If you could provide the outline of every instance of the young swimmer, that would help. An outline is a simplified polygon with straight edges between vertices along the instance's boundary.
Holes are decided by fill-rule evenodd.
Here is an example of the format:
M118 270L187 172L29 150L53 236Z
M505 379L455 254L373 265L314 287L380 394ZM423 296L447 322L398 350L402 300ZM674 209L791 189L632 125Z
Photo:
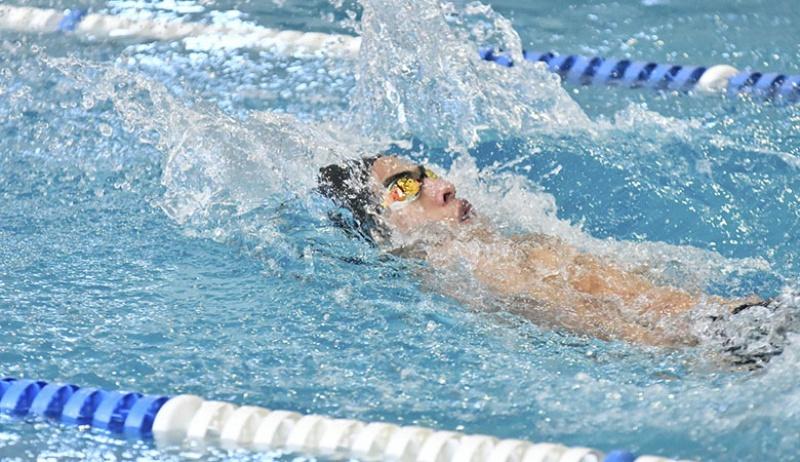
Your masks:
M395 253L410 254L423 258L434 270L467 270L485 288L497 296L511 301L512 310L540 325L564 329L605 339L614 339L654 346L689 346L698 342L689 329L689 311L700 303L717 305L733 313L767 304L757 298L732 300L655 284L640 275L623 270L597 257L581 252L557 238L543 235L504 236L475 214L469 201L458 197L454 185L425 167L396 156L380 156L350 161L343 165L330 165L319 170L319 191L352 214L348 219L339 213L333 217L340 226L374 243L386 243ZM448 295L459 298L460 290L454 289ZM749 364L754 358L745 358Z

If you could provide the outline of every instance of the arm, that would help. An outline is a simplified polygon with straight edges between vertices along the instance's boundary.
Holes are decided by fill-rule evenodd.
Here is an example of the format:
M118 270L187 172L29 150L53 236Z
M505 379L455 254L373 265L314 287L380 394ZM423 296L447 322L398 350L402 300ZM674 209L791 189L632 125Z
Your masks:
M444 267L460 261L467 264L476 279L502 299L508 310L527 318L541 326L561 328L606 339L619 339L648 345L671 345L692 343L693 339L687 337L685 328L665 330L659 325L664 311L653 317L647 309L667 307L675 314L684 312L696 303L696 299L686 292L675 289L656 286L640 276L625 272L595 257L583 254L558 239L540 235L527 235L508 239L483 229L466 239L448 241L427 257L434 266ZM459 294L449 294L459 299Z
M528 235L508 238L482 228L458 239L445 240L427 252L426 259L435 267L467 267L484 286L508 302L508 309L541 325L561 328L606 339L619 339L642 344L666 346L692 344L695 340L689 333L684 319L680 316L702 301L733 307L739 303L697 293L693 294L677 288L656 285L642 276L619 268L597 257L583 253L559 239L541 235Z
M637 308L643 313L652 313L661 316L667 316L683 314L702 302L720 305L733 312L743 305L757 304L764 302L755 295L741 299L727 299L717 296L695 293L672 287L655 284L639 274L623 270L594 256L582 253L558 240L554 248L558 255L565 255L572 260L568 263L570 285L579 292L595 296L617 296L628 305Z
M592 297L615 298L619 300L625 305L643 314L652 312L661 316L681 314L693 307L703 298L703 294L693 294L673 287L656 285L641 275L621 269L614 265L595 256L581 252L557 238L547 237L526 237L527 242L533 240L537 244L527 246L527 258L530 265L549 269L553 274L548 278L561 283L552 285L553 289L562 290L566 289Z

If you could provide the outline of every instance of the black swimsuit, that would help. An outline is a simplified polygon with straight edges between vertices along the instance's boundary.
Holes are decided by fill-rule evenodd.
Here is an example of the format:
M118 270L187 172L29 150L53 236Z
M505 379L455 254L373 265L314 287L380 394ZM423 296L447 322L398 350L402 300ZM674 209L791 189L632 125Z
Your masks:
M776 301L770 299L754 303L743 304L732 309L730 317L716 316L711 317L712 321L718 324L715 334L719 337L722 343L722 351L729 356L732 365L739 366L748 366L752 368L760 368L773 357L782 354L786 340L784 331L772 331L768 325L756 325L749 321L745 328L736 325L737 318L743 313L749 312L757 307L765 308L773 314L779 305Z

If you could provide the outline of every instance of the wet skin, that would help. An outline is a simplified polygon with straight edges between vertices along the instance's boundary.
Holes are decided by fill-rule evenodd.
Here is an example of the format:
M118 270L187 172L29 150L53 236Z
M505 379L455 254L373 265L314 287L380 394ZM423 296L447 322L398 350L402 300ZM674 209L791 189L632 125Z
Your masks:
M406 232L432 222L444 222L456 224L469 220L471 208L470 202L456 197L456 190L453 184L442 178L423 178L420 195L417 199L401 208L388 210L383 215L385 221L395 230ZM419 176L419 166L407 160L392 156L385 156L376 160L372 167L375 195L381 197L385 192L386 182L399 175L407 174L416 178Z
M753 300L729 300L655 284L640 275L623 270L597 257L582 252L554 237L532 234L523 236L507 237L495 232L491 225L474 214L468 201L458 198L455 186L444 178L422 178L422 186L418 198L398 209L386 208L381 215L381 220L396 234L409 236L434 224L449 231L447 238L427 244L425 258L433 268L441 270L468 267L478 282L497 295L514 299L511 310L541 325L566 329L604 339L617 339L644 344L662 346L692 345L697 341L688 332L685 314L699 303L711 303L729 307ZM408 174L418 179L419 166L403 158L387 156L376 159L372 169L372 186L379 201L386 195L386 183L397 175ZM458 290L453 289L449 295L459 299Z

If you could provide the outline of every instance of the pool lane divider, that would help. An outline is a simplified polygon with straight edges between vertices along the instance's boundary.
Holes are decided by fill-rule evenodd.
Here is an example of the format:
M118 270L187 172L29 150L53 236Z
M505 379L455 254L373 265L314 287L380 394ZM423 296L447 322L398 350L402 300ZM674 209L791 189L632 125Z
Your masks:
M139 439L155 439L157 443L170 445L191 442L218 444L225 448L238 448L258 451L281 450L328 457L409 462L675 462L669 459L651 456L637 456L627 451L614 451L604 454L594 449L546 443L535 444L517 439L500 440L488 435L470 435L415 426L404 427L384 422L369 423L347 419L335 419L317 415L303 415L293 411L271 410L254 406L241 406L219 401L208 401L193 395L166 396L117 391L25 379L3 378L0 382L0 413L16 416L39 416L58 420L66 424L83 425Z
M550 52L539 52L523 51L523 57L525 61L544 64L548 70L559 75L564 81L577 86L619 86L633 89L646 88L662 91L716 93L724 92L731 96L746 94L759 99L793 102L800 101L800 74L794 75L745 71L741 72L734 67L724 64L707 67L703 66L688 66L622 59L605 58L600 56L560 55ZM515 63L510 56L490 48L484 48L479 53L482 59L507 67L512 67Z
M95 13L82 9L59 10L6 5L0 5L0 29L31 33L72 33L95 39L131 39L169 41L195 37L222 38L233 41L237 46L274 51L279 54L299 57L312 56L327 56L353 59L357 58L362 38L347 35L272 29L244 23L224 25L195 23L178 20L166 20L126 17ZM616 86L628 88L644 88L682 93L726 93L730 95L747 95L756 99L793 103L800 101L800 75L742 71L725 64L706 66L687 66L579 55L559 55L552 52L534 52L525 51L522 56L525 61L543 64L551 71L560 75L563 80L573 85ZM510 68L516 63L509 55L490 48L479 50L480 58Z

